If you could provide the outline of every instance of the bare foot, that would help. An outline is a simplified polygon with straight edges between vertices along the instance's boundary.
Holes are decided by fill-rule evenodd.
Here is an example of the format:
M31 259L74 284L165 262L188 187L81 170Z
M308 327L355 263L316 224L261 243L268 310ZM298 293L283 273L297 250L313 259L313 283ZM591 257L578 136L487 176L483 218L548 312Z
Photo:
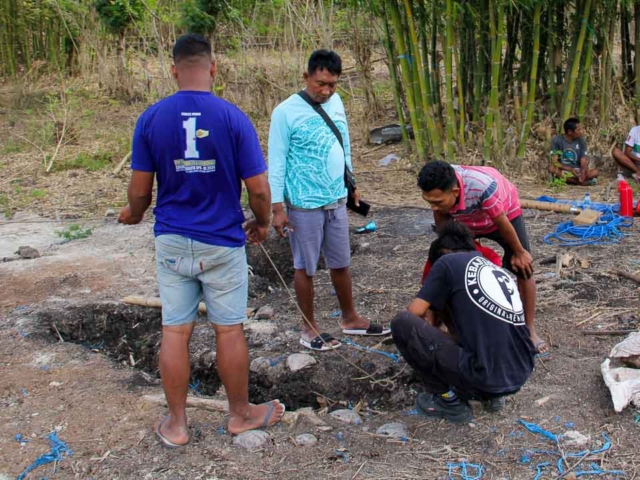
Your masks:
M319 336L319 331L321 333L317 326L316 325L316 330L306 329L304 329L301 333L301 338L308 342L310 342ZM335 346L341 343L336 339L331 340L333 341L328 342L331 346Z
M228 429L229 433L236 435L249 430L269 427L281 421L285 412L285 406L277 400L272 401L258 405L249 405L249 408L244 416L231 414L228 424Z
M168 446L181 446L185 445L189 442L189 438L187 428L185 425L177 425L173 423L171 417L167 416L161 420L156 426L156 431L162 442Z
M341 327L344 330L352 330L363 329L365 330L369 328L371 322L362 318L356 313L348 317L342 316Z
M537 354L541 354L543 355L549 353L549 348L546 342L539 337L535 332L531 332L531 340L534 345Z

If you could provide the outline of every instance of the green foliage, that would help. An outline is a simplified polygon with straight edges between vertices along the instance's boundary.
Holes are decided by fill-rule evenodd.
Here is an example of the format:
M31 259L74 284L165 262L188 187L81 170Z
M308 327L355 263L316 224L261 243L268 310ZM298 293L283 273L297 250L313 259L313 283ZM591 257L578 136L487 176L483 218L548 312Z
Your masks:
M142 19L145 11L144 3L140 0L95 0L95 8L101 20L107 29L112 33L119 36L123 35L128 27L133 23Z
M77 224L73 224L63 230L59 230L54 233L60 237L61 237L67 241L82 239L89 237L92 233L92 229L89 228L85 229L81 226Z
M224 0L190 0L182 2L181 8L182 17L181 21L182 25L187 31L205 36L209 36L213 34L216 28L218 18L223 11L225 6Z
M32 189L30 193L30 196L36 199L46 197L47 193L47 191L43 189Z
M54 171L60 171L76 169L83 169L92 172L101 170L112 165L111 159L112 155L110 152L100 151L96 153L90 154L82 152L78 154L73 158L55 164Z
M562 191L567 185L567 180L566 182L567 177L571 176L572 175L568 172L564 172L562 177L555 177L554 175L553 179L549 182L549 188L551 188L555 193Z

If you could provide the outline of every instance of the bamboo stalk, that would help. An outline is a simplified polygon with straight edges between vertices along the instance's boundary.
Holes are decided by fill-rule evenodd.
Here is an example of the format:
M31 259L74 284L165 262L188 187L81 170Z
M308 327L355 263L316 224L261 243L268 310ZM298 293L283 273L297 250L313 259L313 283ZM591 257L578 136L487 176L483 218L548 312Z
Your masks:
M446 25L444 42L445 56L445 75L446 97L446 109L447 115L446 119L447 137L447 146L446 155L448 160L453 160L455 152L456 136L456 121L453 104L453 25L454 21L453 10L453 0L446 0Z
M537 77L537 72L539 56L540 42L540 34L541 30L540 22L542 6L542 2L539 0L535 6L533 22L534 31L533 32L533 55L529 81L528 92L527 111L525 120L520 137L520 143L518 147L517 157L521 162L524 157L527 139L528 139L533 117Z
M387 54L390 78L391 78L393 86L394 100L399 123L401 128L401 132L403 143L407 152L411 152L411 145L407 131L404 113L402 106L401 86L397 71L396 62L396 58L391 37L388 18L386 14L386 3L383 3L383 8L384 16L383 20L384 34L384 43Z
M591 78L591 70L593 59L593 32L590 27L587 38L587 47L585 53L585 62L582 75L582 81L580 89L580 94L577 113L579 118L584 121L589 91L589 85Z
M563 104L561 119L566 120L570 115L573 106L576 87L576 82L579 72L583 48L586 36L589 18L592 4L592 0L585 0L585 4L582 12L580 29L576 45L575 54L572 63L567 87L565 91L565 96Z
M634 4L635 39L635 57L634 61L635 65L635 90L634 105L636 124L640 123L640 0L636 0Z
M417 153L420 158L426 158L425 149L422 140L422 131L419 124L416 109L414 86L412 80L412 73L409 59L411 55L407 48L404 36L404 30L396 0L387 0L388 12L390 14L391 20L395 33L395 38L398 49L398 56L401 73L406 92L406 97L410 118L414 133Z
M416 63L416 67L422 95L422 105L425 113L433 150L436 156L441 156L442 150L440 135L436 127L433 110L429 104L426 94L428 87L426 84L427 79L425 75L424 67L422 63L422 59L420 55L416 55L414 59ZM405 14L406 14L410 40L412 45L412 50L418 53L419 45L411 2L410 0L404 0ZM421 158L426 159L426 157Z
M457 88L459 111L459 124L458 141L460 146L464 147L466 143L465 139L466 111L463 76L463 67L461 62L460 53L457 40L454 38L453 42L454 48L454 53L456 65Z

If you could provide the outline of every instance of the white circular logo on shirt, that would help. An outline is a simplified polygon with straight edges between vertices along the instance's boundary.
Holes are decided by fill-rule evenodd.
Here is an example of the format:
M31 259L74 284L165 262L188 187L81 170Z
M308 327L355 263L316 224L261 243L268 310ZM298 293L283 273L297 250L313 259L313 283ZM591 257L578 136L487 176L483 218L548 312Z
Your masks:
M478 256L473 258L467 265L465 273L465 282L467 293L474 303L485 312L500 320L516 325L524 324L524 318L523 305L517 288L517 284L509 273L483 257Z

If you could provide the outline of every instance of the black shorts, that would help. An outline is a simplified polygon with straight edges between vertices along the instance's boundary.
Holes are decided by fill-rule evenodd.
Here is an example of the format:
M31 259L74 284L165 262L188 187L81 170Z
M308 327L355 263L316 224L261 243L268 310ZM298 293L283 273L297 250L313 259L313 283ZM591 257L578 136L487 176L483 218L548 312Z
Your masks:
M486 238L494 241L500 245L504 250L504 254L502 259L504 268L512 272L519 278L524 278L521 273L514 271L511 262L514 252L506 243L499 231L497 230L485 234L476 235L476 238ZM516 232L517 236L525 250L530 253L531 249L525 223L522 215L519 216L510 221Z

